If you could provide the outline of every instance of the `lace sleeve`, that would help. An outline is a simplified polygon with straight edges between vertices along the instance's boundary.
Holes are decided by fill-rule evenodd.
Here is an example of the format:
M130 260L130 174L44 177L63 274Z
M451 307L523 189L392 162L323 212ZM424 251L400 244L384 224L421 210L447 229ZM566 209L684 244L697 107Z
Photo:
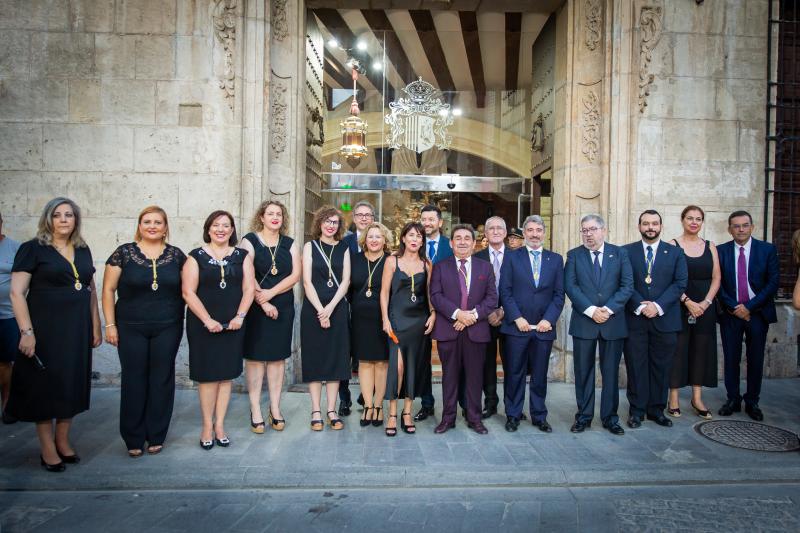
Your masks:
M125 258L124 247L127 245L122 245L116 248L116 249L107 260L106 263L108 265L122 268L125 262Z

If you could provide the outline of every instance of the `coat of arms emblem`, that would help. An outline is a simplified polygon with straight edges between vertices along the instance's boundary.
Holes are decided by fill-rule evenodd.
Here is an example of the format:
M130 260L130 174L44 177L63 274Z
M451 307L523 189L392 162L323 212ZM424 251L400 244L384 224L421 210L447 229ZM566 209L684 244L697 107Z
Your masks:
M421 153L435 146L442 150L449 148L452 139L447 134L446 128L453 124L453 118L449 111L450 105L442 100L440 91L420 77L417 81L412 82L400 90L408 97L401 97L395 102L389 102L391 113L385 116L385 123L391 127L388 144L391 148L405 147L417 153Z

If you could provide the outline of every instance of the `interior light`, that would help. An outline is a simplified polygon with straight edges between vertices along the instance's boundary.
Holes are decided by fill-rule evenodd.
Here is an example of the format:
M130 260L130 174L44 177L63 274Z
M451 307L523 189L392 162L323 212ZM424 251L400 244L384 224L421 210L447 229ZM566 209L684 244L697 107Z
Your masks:
M461 116L462 114L462 110L459 108L455 108L452 110L452 114L455 116Z
M381 62L380 62L377 61L372 64L374 70L382 70L383 66Z
M329 47L333 48L337 48L339 47L339 43L337 39L335 38L330 38L327 43Z
M356 45L357 49L363 51L367 49L367 43L363 41L359 40Z

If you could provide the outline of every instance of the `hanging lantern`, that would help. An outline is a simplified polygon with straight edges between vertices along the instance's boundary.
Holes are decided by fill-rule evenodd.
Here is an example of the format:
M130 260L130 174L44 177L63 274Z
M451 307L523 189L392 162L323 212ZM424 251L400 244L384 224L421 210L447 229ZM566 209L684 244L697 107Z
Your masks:
M350 109L350 116L340 123L342 139L342 146L339 152L353 169L357 167L362 159L368 155L366 144L367 124L359 117L360 111L356 98L356 84L358 77L358 72L354 67L352 70L353 86L353 98Z

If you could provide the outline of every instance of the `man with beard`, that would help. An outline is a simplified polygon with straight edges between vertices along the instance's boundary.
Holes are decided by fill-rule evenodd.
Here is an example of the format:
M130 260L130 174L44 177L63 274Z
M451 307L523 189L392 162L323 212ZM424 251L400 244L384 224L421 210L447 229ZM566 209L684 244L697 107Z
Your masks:
M683 252L680 248L660 240L662 216L655 210L646 210L640 215L638 229L643 239L624 246L629 255L633 273L633 293L627 304L627 322L629 335L624 344L624 353L628 382L627 395L630 407L628 425L631 429L640 427L644 417L666 427L672 426L672 422L664 415L667 399L670 371L677 340L677 334L682 328L682 317L679 300L687 286L688 280L687 264Z
M627 329L625 317L625 306L632 292L633 280L630 261L626 250L605 241L606 225L602 217L591 214L583 217L581 221L581 233L583 245L568 251L565 269L565 290L572 303L572 313L568 332L573 336L573 355L577 409L571 432L579 433L589 428L594 415L595 395L595 358L598 345L602 386L600 416L603 427L615 435L621 435L625 432L619 424L617 411L619 402L618 371Z
M448 238L440 233L443 222L441 210L433 205L426 205L421 209L420 221L425 232L425 249L429 259L434 265L446 258L454 255ZM423 364L425 368L423 371L426 379L422 386L424 391L421 398L421 408L414 418L415 421L422 421L434 415L434 398L432 392L432 373L431 360L432 344L429 336L427 338Z
M356 203L353 209L353 220L355 224L356 231L346 235L342 240L348 247L352 261L361 250L358 244L361 233L375 220L374 207L367 201L362 200ZM351 413L352 403L350 390L349 388L350 380L340 380L339 394L340 404L338 412L339 416L349 416ZM363 398L360 394L358 401L363 406ZM351 357L351 366L358 365Z
M545 402L549 361L553 341L556 337L555 326L564 306L563 273L563 259L559 254L544 249L545 223L538 214L527 217L523 226L525 237L525 246L509 254L503 265L499 287L504 316L500 331L505 337L505 363L509 373L505 375L504 400L507 419L505 429L510 432L517 431L524 406L526 373L530 369L530 412L532 424L547 434L553 430L546 418L548 413Z

